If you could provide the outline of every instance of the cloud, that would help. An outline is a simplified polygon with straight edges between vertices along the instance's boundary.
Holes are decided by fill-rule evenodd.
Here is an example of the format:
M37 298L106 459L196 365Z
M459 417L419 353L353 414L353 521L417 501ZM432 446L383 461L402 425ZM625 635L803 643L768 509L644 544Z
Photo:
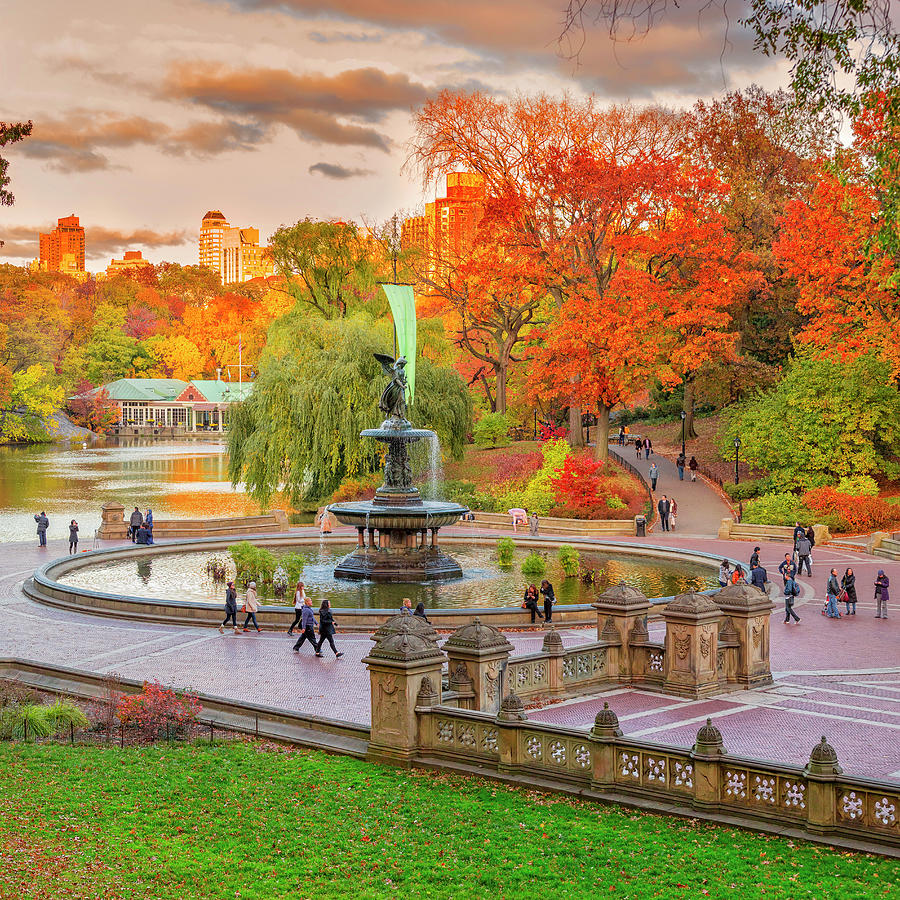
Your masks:
M663 13L654 16L653 27L645 33L645 21L638 16L630 39L628 18L619 24L619 43L611 41L607 24L596 19L595 10L601 5L588 3L581 26L562 39L565 0L435 0L426 3L421 0L207 0L249 11L289 12L299 18L338 17L352 23L424 33L443 43L461 46L488 58L556 70L580 80L584 86L618 98L648 96L654 91L701 93L722 89L724 72L729 67L761 68L766 63L754 49L752 35L739 21L739 11L728 19L719 1L706 5L666 3ZM646 3L639 6L658 9L655 4Z
M17 149L23 156L47 161L49 168L64 172L92 172L116 167L103 151L128 148L140 145L156 146L163 151L172 155L212 156L231 151L252 149L267 138L267 130L255 124L224 120L209 122L195 122L181 129L174 129L164 123L137 116L121 116L107 112L90 112L82 110L57 119L36 116L32 139L22 143Z
M319 162L310 166L307 171L311 174L319 174L325 177L340 180L372 174L372 170L357 168L347 168L340 165L323 162Z
M127 249L152 249L181 246L195 239L196 234L184 229L161 231L148 228L120 229L89 225L82 221L85 231L85 252L88 259L107 259ZM37 226L12 226L0 229L0 239L6 242L0 250L0 256L11 258L36 258L39 253L38 233L49 233L55 226L55 222Z
M278 124L291 128L306 140L331 144L368 146L387 151L391 140L368 125L382 122L389 113L399 110L408 111L424 102L429 92L424 85L414 82L405 74L389 74L373 67L348 70L332 75L317 73L296 74L284 69L243 68L237 69L215 64L181 63L171 68L162 88L163 98L185 101L253 123L262 128ZM340 119L355 120L349 123Z
M346 43L381 43L384 39L384 35L380 33L368 32L331 31L333 32L311 31L306 35L309 39L317 43L325 44L345 42Z

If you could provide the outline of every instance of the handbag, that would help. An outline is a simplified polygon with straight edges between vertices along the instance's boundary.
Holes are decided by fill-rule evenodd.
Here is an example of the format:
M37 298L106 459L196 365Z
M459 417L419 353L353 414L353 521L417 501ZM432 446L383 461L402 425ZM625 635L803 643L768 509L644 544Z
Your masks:
M246 604L242 604L242 605L240 608L240 612L246 612Z

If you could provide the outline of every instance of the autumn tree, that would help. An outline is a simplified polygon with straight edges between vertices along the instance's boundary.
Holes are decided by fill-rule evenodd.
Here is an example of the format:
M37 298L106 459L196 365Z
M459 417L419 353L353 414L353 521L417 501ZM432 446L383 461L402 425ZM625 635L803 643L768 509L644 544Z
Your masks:
M33 125L32 121L14 123L0 121L0 148L21 141L31 134ZM10 178L7 173L9 162L0 154L0 205L9 206L13 205L15 199L13 194L7 190L7 186L10 182ZM4 246L2 240L0 240L0 246Z
M96 391L93 383L83 380L76 385L73 393L68 401L66 409L71 419L75 424L100 434L105 434L119 420L119 406L110 397L108 392L103 387Z
M284 277L287 290L296 301L313 309L326 318L345 317L351 308L362 304L374 294L374 256L378 246L367 240L353 223L316 221L307 218L291 226L281 226L271 238L270 249L277 273Z

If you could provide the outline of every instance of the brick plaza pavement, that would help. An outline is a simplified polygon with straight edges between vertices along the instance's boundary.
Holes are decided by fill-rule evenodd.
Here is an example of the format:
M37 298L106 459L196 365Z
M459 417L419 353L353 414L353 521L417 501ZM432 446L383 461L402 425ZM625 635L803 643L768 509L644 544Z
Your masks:
M588 727L605 699L616 712L626 735L688 747L708 715L723 732L726 747L733 753L802 764L823 733L836 748L846 772L900 780L900 613L885 621L875 619L872 585L877 569L884 568L900 590L900 566L848 551L825 547L814 550L813 579L800 579L803 592L796 608L803 621L800 626L784 625L780 602L772 614L771 658L776 684L769 689L734 693L711 700L691 701L626 688L528 711L533 719ZM211 628L143 624L52 609L26 599L20 585L39 564L66 552L62 541L40 551L35 541L0 545L0 604L5 626L0 635L0 657L17 657L193 688L204 692L363 723L369 722L368 676L360 661L372 645L367 635L337 635L345 657L317 659L305 646L299 655L291 652L293 640L284 634L221 635ZM856 570L859 599L858 616L830 621L819 614L825 579L832 565L842 573L849 564ZM699 549L740 559L748 559L753 543L652 535L652 544ZM762 560L775 584L780 585L776 567L786 547L763 543ZM518 654L540 649L541 633L509 632ZM592 629L562 629L566 647L594 639ZM651 634L658 634L662 626L651 622Z

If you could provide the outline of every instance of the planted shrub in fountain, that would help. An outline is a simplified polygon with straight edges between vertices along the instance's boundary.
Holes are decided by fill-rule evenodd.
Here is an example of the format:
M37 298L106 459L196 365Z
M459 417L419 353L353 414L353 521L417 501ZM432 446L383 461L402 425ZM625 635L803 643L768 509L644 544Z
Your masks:
M567 577L573 577L578 574L580 565L580 552L570 545L563 544L558 549L558 557L561 568Z
M500 566L511 566L515 550L515 543L511 538L505 537L497 541L497 554Z
M529 578L535 578L542 577L546 571L546 561L542 555L536 552L532 552L523 560L521 568L522 574Z
M243 541L227 548L235 565L237 581L244 586L253 580L259 585L271 584L277 563L275 555L270 551L264 548L258 547L247 541Z
M278 565L273 572L272 584L274 594L276 598L283 599L286 593L288 585L288 574L282 565Z

